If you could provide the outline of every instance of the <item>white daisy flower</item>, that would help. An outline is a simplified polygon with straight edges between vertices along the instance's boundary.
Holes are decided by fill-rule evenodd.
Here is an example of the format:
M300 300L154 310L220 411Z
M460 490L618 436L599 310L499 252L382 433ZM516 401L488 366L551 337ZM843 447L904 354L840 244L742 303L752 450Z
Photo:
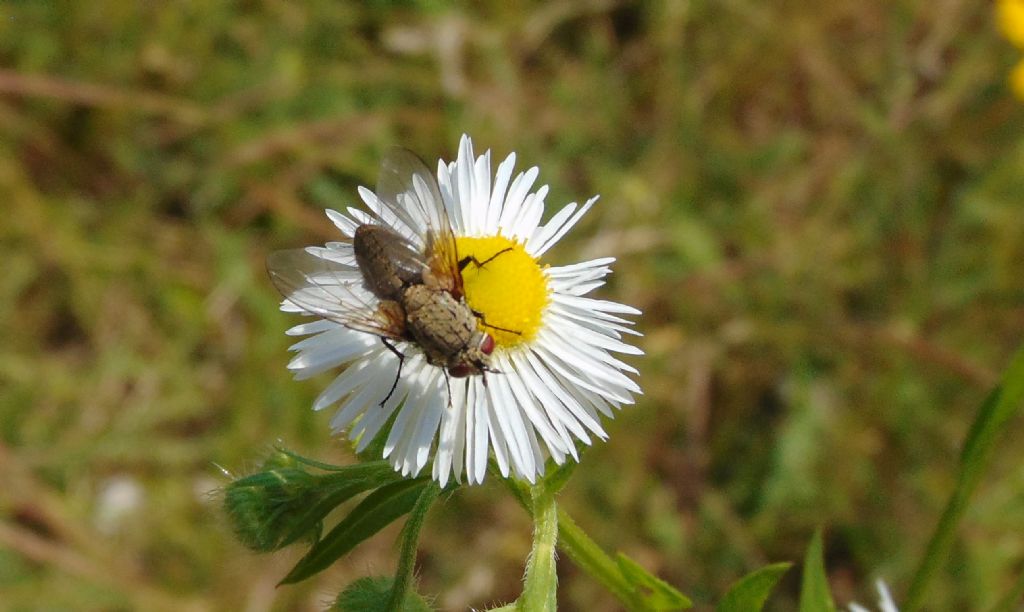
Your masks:
M882 579L876 580L876 585L879 595L879 612L900 612L894 601L886 584ZM871 612L868 609L854 602L849 604L849 608L850 612Z
M383 454L404 475L417 476L433 455L433 476L443 487L450 477L473 484L483 482L491 451L503 476L514 475L534 483L549 456L560 465L569 457L578 461L577 441L590 445L593 437L608 438L600 420L642 392L628 374L638 373L612 353L639 355L643 351L622 341L622 334L638 335L624 315L639 315L638 309L584 296L602 285L614 258L603 258L555 268L541 263L539 259L571 229L598 199L594 196L581 207L571 202L542 225L547 185L532 190L539 171L534 167L513 177L515 153L500 163L492 180L490 151L475 158L470 137L463 136L455 163L438 162L436 178L406 151L385 160L377 193L361 187L359 193L368 210L326 211L347 240L272 255L267 266L283 295L282 310L323 317L291 328L288 335L310 336L291 347L299 354L287 365L299 380L340 367L345 368L314 401L315 410L340 406L330 424L335 433L346 430L360 452L390 422ZM447 333L466 320L470 328L457 347L443 350L414 334L408 287L438 281L447 293L441 319ZM389 256L372 262L388 262L395 274L368 276L365 247L360 265L354 244L357 228L369 225L385 228ZM445 247L444 232L451 232L450 246ZM447 272L453 279L436 281Z

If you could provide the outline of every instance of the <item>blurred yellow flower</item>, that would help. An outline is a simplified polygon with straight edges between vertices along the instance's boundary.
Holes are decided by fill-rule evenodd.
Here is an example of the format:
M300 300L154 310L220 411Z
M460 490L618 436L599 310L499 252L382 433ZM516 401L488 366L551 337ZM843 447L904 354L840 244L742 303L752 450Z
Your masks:
M1010 73L1009 78L1010 87L1013 92L1019 99L1024 100L1024 60L1022 60L1014 67Z
M1024 0L997 0L996 12L999 26L1006 38L1012 43L1021 48L1024 48Z

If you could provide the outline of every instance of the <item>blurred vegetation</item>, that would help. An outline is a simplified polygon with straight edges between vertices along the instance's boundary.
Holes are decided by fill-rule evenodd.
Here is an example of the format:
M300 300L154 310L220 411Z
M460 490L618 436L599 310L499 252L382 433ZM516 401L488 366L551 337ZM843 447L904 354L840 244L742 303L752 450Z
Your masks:
M299 552L255 557L234 541L211 491L225 482L218 465L238 475L258 464L276 441L324 461L347 462L348 452L309 405L325 380L290 382L286 369L289 324L262 267L267 252L335 238L321 209L355 204L357 185L373 185L382 150L398 142L431 159L452 158L462 131L501 157L515 150L523 167L538 164L553 206L601 193L601 202L549 258L556 264L610 253L620 260L602 296L640 306L645 357L637 361L646 395L608 426L612 439L590 450L561 502L605 548L622 550L703 604L713 602L740 576L771 561L799 561L817 525L826 526L826 563L837 602L873 601L872 578L885 576L899 600L952 487L957 454L969 423L1024 330L1024 111L1005 85L1017 53L996 34L988 2L846 1L822 3L683 0L648 4L608 1L472 4L257 0L231 3L10 0L0 6L0 587L0 609L318 610L356 577L394 571L394 527L307 584L275 588ZM446 610L515 599L531 532L526 515L492 483L456 494L437 507L424 530L418 588ZM1024 469L1018 449L1005 446L981 488L931 598L937 609L981 609L997 601L1024 569ZM614 611L614 601L567 563L561 565L561 605L566 610ZM771 601L776 610L792 609L800 586L793 571ZM1008 441L1024 436L1024 425L1013 422Z

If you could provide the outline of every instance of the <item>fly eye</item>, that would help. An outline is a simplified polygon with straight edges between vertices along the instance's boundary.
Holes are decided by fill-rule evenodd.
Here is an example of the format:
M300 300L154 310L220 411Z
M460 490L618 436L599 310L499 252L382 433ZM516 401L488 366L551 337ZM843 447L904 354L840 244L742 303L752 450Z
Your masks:
M493 338L490 334L486 334L480 345L480 350L486 355L491 355L495 347L495 342Z

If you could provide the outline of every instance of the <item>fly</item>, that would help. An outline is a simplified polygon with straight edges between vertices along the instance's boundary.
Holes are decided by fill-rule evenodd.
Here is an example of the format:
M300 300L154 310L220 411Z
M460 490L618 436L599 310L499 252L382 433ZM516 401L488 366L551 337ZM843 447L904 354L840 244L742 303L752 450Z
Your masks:
M307 312L380 337L383 344L400 359L395 379L381 406L394 394L406 356L394 344L399 340L419 346L429 364L443 368L447 377L459 378L496 371L489 364L496 341L476 324L478 320L487 328L486 320L465 302L461 271L470 264L482 267L505 251L501 251L482 262L471 256L460 259L450 221L435 179L418 156L404 149L394 149L383 160L377 194L380 205L355 230L351 246L355 266L303 250L278 251L268 257L268 269L272 280L284 297ZM398 233L406 230L413 239ZM367 292L377 299L368 299ZM416 231L425 226L426 232Z

